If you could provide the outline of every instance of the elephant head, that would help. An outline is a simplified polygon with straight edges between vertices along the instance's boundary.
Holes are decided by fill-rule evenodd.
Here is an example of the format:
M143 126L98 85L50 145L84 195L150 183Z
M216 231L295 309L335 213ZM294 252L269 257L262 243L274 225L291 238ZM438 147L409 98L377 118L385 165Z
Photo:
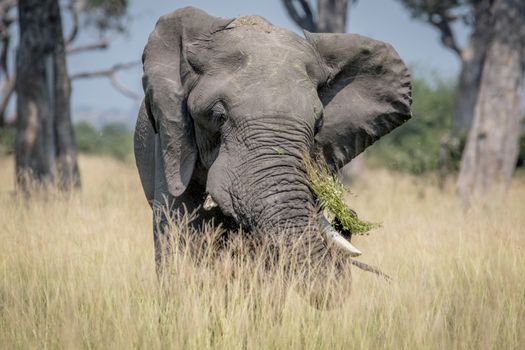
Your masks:
M137 159L143 185L150 199L157 198L156 192L178 199L180 205L187 201L196 201L203 205L207 194L207 207L218 206L221 212L253 232L274 232L283 227L287 227L285 241L293 242L302 241L309 251L299 257L310 264L322 264L329 249L328 237L341 246L348 244L321 218L315 230L305 230L316 213L316 199L310 190L303 160L304 154L322 153L334 173L375 141L410 118L411 90L409 72L391 45L358 35L305 33L305 38L283 29L275 27L260 17L241 17L234 20L213 17L196 8L183 8L160 18L148 41L143 57L144 70L143 83L145 95L141 113L148 125L137 123L136 154L153 141L145 139L143 130L148 128L158 141L155 148L156 171L144 170L140 154Z

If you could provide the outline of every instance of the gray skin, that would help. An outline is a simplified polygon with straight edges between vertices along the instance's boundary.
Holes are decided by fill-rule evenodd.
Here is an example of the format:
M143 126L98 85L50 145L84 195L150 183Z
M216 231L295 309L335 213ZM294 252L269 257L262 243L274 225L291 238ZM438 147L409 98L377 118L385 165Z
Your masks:
M287 227L286 234L282 233L285 244L300 243L304 250L299 250L295 258L309 266L328 266L331 253L318 228L306 230L317 213L316 199L309 188L303 161L304 154L322 154L334 173L375 141L410 118L411 90L409 71L390 45L358 35L305 33L305 38L283 29L275 27L260 17L250 16L233 20L213 17L200 10L188 7L161 17L150 36L143 55L145 97L139 112L135 134L135 156L143 188L154 213L154 234L158 260L160 256L159 242L167 221L164 211L155 209L168 206L171 215L197 210L198 223L209 220L242 226L254 235L278 233L280 228ZM208 193L219 204L216 209L207 212L201 207Z

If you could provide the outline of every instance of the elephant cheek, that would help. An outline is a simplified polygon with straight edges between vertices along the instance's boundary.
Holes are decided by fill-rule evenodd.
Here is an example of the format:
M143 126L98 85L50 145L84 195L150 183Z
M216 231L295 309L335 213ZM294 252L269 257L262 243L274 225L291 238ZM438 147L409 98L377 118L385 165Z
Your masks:
M206 168L210 168L215 161L217 159L220 147L220 136L214 133L205 131L202 127L196 126L195 129L195 136L201 162Z

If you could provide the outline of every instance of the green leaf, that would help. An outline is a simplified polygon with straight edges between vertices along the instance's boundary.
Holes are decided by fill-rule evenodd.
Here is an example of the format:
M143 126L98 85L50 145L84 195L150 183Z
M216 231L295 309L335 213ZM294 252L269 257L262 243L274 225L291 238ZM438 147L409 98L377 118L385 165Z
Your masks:
M354 234L359 234L364 235L369 233L373 229L380 227L380 224L369 222L359 219L355 211L348 207L344 200L344 195L350 192L349 188L342 184L336 177L332 175L326 162L320 159L314 160L307 158L305 162L308 177L309 177L310 186L317 198L322 208L330 211L344 228Z

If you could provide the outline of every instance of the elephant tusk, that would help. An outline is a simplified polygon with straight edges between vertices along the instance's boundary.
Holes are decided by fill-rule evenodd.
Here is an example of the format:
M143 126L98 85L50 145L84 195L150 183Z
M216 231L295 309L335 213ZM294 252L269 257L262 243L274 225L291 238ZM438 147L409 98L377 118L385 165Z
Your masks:
M352 257L356 257L362 255L362 252L353 245L346 239L338 233L335 229L332 229L325 233L328 241L329 241L336 246L346 252Z
M210 210L216 207L218 207L218 205L215 201L210 194L208 194L204 202L203 207L206 210Z
M321 219L321 231L325 239L330 246L331 243L346 253L347 253L352 257L356 257L362 255L362 252L353 245L346 239L336 230L333 228L326 218L322 214Z

